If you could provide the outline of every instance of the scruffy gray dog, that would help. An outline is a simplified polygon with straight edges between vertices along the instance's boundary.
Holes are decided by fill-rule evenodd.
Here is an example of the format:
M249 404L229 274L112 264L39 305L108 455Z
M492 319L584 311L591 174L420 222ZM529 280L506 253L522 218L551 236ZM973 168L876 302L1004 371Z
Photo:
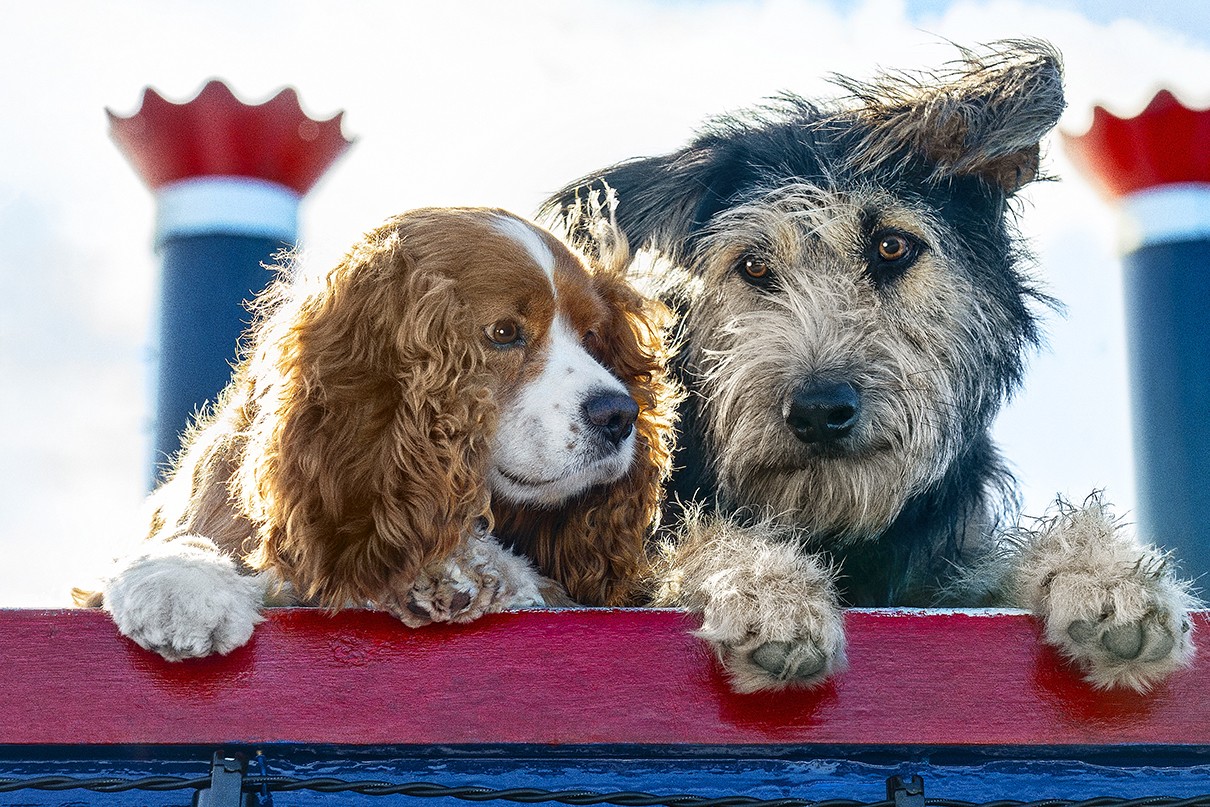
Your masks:
M1078 665L1093 685L1145 690L1192 659L1189 585L1175 578L1167 556L1120 525L1098 495L1078 507L1063 502L1030 529L1016 528L1014 483L989 435L994 416L1022 379L1024 354L1039 342L1034 310L1050 303L1024 276L1013 195L1039 175L1039 141L1056 123L1064 106L1060 56L1044 43L1015 40L972 52L941 72L888 75L868 83L838 78L848 97L822 105L789 95L772 107L716 120L684 148L669 155L627 161L574 182L546 203L590 247L596 231L582 226L585 201L615 193L617 227L631 246L654 257L642 278L680 315L679 377L689 393L680 411L681 431L656 603L682 605L702 613L701 635L714 646L737 691L818 684L846 664L841 606L1026 606L1043 622L1045 639Z

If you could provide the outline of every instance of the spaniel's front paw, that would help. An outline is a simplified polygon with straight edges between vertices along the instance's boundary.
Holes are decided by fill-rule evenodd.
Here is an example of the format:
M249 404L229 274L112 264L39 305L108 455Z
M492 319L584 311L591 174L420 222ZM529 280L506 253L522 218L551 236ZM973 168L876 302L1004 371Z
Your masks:
M1089 682L1101 688L1126 687L1142 692L1190 663L1194 653L1189 612L1196 604L1187 584L1173 576L1168 559L1154 547L1142 544L1122 530L1101 501L1094 497L1079 508L1060 503L1059 510L1027 541L1020 573L1028 606L1043 620L1046 641L1079 666Z
M126 560L118 573L109 580L103 594L105 610L109 612L121 633L146 649L153 651L170 661L227 653L248 642L256 625L263 620L260 609L265 593L265 582L259 577L240 574L231 558L218 553L208 540L186 536L166 543L151 545L146 552Z
M793 544L777 543L761 545L747 562L707 577L701 591L703 624L696 634L712 644L735 690L741 692L815 686L843 668L846 662L843 617L831 570L817 558L804 554Z
M417 627L436 622L470 622L485 614L511 609L545 605L539 590L542 579L527 560L503 548L492 538L468 537L450 557L427 568L408 586L401 586L399 593L386 598L383 606L408 626Z

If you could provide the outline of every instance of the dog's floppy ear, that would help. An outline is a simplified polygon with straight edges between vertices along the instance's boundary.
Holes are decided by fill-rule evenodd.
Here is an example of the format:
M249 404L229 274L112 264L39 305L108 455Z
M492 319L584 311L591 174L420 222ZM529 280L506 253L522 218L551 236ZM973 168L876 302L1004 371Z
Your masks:
M595 357L621 379L641 409L635 425L636 436L634 461L626 474L616 482L592 488L559 508L542 510L496 503L496 534L528 551L542 573L563 584L576 602L587 605L618 606L637 604L647 569L646 539L655 527L663 497L663 484L670 470L674 414L678 398L677 386L666 375L665 333L670 323L670 314L662 304L642 297L615 272L599 269L593 283L612 313L588 345Z
M408 583L423 565L445 554L490 510L484 472L497 410L489 391L483 353L461 333L461 309L451 278L424 269L408 256L407 222L398 219L367 235L316 288L294 291L282 286L277 304L260 327L253 352L243 370L252 386L252 425L238 480L247 508L261 526L258 546L248 561L258 568L275 567L305 596L332 607L380 599L393 584Z
M570 239L589 252L594 251L594 241L582 227L596 218L596 210L589 210L604 196L616 197L615 226L635 249L656 248L673 261L679 261L692 243L692 236L705 225L714 214L726 207L733 193L751 180L752 169L742 156L742 143L713 138L699 138L690 146L676 153L627 161L574 181L545 202L540 214L543 218L560 223Z
M936 73L894 74L866 83L840 77L835 80L860 102L856 115L873 132L851 158L852 163L869 165L902 155L905 147L931 161L937 175L978 175L1010 195L1038 176L1040 139L1056 125L1065 106L1060 55L1048 44L1033 39L995 43L981 52L962 50L962 58L953 69Z

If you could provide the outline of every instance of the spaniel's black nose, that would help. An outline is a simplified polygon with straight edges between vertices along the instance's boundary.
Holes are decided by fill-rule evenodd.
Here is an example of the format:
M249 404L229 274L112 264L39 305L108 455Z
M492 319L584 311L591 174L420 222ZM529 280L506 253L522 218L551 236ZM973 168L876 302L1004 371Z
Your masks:
M639 406L629 395L613 392L600 392L591 394L582 406L584 417L593 430L600 434L612 444L618 445L630 435L639 413Z

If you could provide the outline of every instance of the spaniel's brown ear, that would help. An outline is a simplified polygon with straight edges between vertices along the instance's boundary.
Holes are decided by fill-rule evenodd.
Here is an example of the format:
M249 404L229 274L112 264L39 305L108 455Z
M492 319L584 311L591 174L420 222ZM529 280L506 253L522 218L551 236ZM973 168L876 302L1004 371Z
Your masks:
M460 307L450 278L429 272L410 259L399 219L369 234L314 291L287 292L263 322L246 368L255 410L239 483L246 505L260 526L259 546L249 561L258 568L275 567L305 596L335 608L347 602L378 601L394 582L409 581L423 565L450 551L477 519L489 512L489 495L483 477L497 410L488 389L483 351L460 335Z
M620 378L640 407L636 428L635 457L630 469L618 482L593 488L562 507L548 511L497 504L495 509L497 534L527 550L543 573L563 584L576 601L585 605L616 606L636 604L647 569L646 542L657 522L662 498L662 485L670 470L674 415L678 397L675 386L666 374L665 332L671 315L660 303L639 296L619 275L599 270L593 281L612 314L599 330L592 348L596 358Z

